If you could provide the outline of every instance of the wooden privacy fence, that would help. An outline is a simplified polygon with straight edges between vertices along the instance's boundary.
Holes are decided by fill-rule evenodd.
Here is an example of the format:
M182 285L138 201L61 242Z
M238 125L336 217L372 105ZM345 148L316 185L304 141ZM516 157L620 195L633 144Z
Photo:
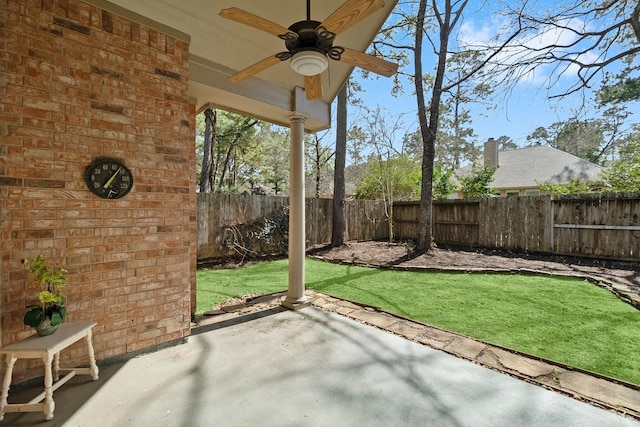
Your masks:
M477 200L451 200L433 203L433 233L435 242L440 244L595 257L638 261L640 252L640 193L627 194L594 194L575 196L506 197ZM198 259L215 258L238 254L286 252L288 220L288 198L273 196L217 194L198 194ZM379 201L359 200L345 202L346 241L389 239L383 202ZM307 246L329 243L331 239L332 199L306 199L306 224ZM396 202L394 206L395 240L417 239L418 233L419 202Z
M197 218L197 259L217 258L229 256L286 252L287 246L288 212L288 197L272 196L207 193L198 195ZM381 201L361 200L345 201L346 236L344 240L378 240L387 238L387 228L384 213L384 206ZM306 230L307 246L331 242L333 200L309 198L306 201Z
M640 193L618 193L614 194L590 194L574 196L503 197L478 200L450 200L433 204L434 241L444 244L557 254L595 257L637 261L640 257ZM417 221L419 210L419 202L401 202L394 205L396 240L417 239Z

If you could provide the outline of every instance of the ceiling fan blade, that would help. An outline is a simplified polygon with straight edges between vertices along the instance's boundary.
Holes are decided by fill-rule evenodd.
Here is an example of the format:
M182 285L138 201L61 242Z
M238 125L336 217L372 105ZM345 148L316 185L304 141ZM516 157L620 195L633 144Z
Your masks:
M218 14L224 18L232 20L266 32L276 36L299 37L287 28L283 26L261 17L235 7L233 7L226 9L222 9Z
M347 48L343 48L344 50L340 57L340 61L344 62L350 65L359 67L366 70L386 77L390 77L396 73L398 68L398 64L367 54Z
M336 35L342 32L371 14L384 7L384 0L347 0L344 4L337 9L318 26L319 30L323 28Z
M313 76L306 76L304 77L306 97L307 100L313 100L318 99L322 97L322 84L321 73Z
M272 55L236 73L229 78L230 82L237 83L243 81L252 76L268 68L281 62L281 59L276 56L278 55Z

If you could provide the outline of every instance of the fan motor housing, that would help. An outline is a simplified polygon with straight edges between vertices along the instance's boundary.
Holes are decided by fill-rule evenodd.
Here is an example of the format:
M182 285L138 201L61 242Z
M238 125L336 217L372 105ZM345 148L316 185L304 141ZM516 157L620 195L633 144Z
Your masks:
M293 54L303 50L317 50L326 53L331 49L333 40L328 40L319 36L316 30L321 23L322 22L311 20L301 21L292 24L288 29L298 34L299 38L285 40L286 48Z

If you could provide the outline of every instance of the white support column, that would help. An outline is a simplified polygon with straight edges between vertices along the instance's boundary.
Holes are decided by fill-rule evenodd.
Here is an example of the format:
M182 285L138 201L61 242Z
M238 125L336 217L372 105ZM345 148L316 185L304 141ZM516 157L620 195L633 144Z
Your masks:
M290 159L289 234L288 250L289 266L289 279L287 297L282 304L286 307L295 310L303 307L308 304L305 294L304 272L305 266L305 245L306 241L305 230L305 187L304 164L304 133L305 117L295 113L290 116L290 129L291 133L290 150Z

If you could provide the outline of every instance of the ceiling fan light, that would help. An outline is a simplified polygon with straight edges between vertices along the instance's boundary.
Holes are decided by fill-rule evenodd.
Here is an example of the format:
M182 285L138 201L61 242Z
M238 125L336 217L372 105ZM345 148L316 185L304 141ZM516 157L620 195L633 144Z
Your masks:
M298 52L292 56L290 63L291 67L295 72L304 76L313 76L321 73L328 68L328 60L325 54L312 50Z

